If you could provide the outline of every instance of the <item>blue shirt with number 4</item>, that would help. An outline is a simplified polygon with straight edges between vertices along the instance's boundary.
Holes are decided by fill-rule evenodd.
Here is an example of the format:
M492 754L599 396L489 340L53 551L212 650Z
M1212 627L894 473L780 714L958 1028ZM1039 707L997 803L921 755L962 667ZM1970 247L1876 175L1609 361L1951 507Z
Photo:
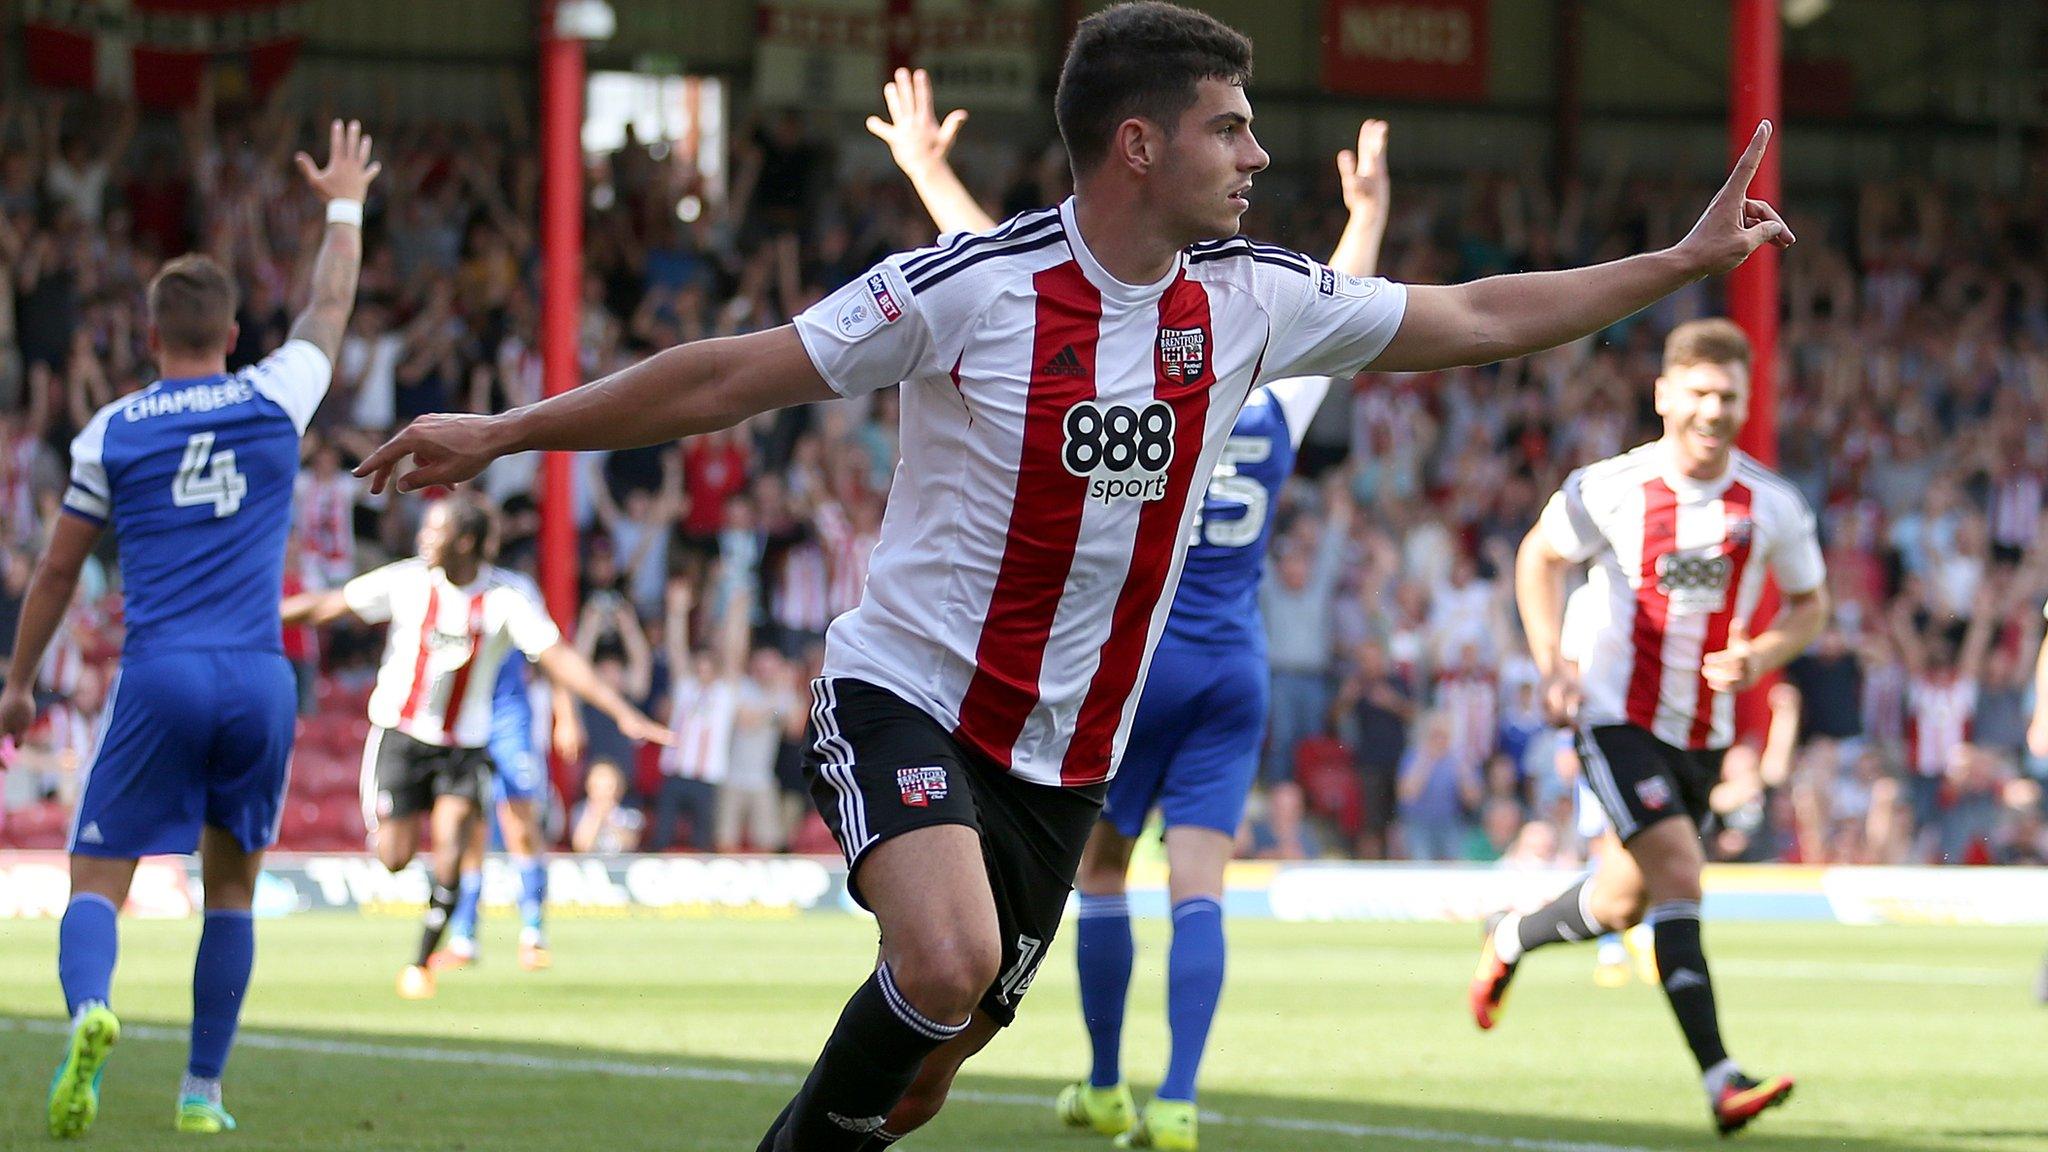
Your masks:
M332 370L326 355L311 342L293 339L259 363L232 374L160 381L103 407L73 441L65 511L97 524L112 524L118 544L128 630L123 652L128 659L158 652L236 649L281 652L280 602L285 548L293 514L293 482L299 466L301 436L326 391Z

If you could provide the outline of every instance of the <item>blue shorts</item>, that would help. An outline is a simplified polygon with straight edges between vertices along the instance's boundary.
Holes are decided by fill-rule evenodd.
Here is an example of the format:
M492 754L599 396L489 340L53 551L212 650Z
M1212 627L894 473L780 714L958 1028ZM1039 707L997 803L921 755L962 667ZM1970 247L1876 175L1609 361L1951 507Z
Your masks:
M295 733L296 683L290 663L279 653L223 650L167 653L128 659L113 683L74 821L69 851L85 855L122 859L195 852L204 825L223 828L251 853L273 844L281 815Z
M1167 826L1198 826L1235 836L1256 771L1266 721L1269 689L1267 664L1259 649L1170 648L1163 644L1155 655L1117 775L1110 782L1103 815L1123 836L1136 837L1153 805L1161 807Z
M548 767L546 758L535 749L529 731L515 733L493 733L488 748L495 770L493 776L493 798L495 803L542 800L546 797L548 786Z

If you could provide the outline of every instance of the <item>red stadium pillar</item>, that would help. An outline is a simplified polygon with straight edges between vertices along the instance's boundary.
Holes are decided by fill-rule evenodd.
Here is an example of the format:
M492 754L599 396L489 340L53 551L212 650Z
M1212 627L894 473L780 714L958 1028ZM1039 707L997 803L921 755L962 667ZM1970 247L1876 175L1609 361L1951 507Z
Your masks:
M585 42L558 34L553 3L543 11L540 48L541 142L543 172L541 213L542 253L541 333L544 391L549 397L579 386L577 339L583 240L583 166L580 140L585 80ZM541 520L540 560L544 595L552 615L566 634L576 619L577 553L570 468L572 456L550 451L543 460L543 486L538 502Z
M544 394L551 396L579 387L578 344L583 234L584 175L581 142L586 64L584 40L564 35L557 22L558 2L548 0L542 5L539 44L542 182L541 227L542 268L540 337L542 348ZM577 613L577 553L570 453L545 453L538 504L541 519L540 574L548 610L565 635L572 635ZM579 794L573 766L550 750L550 773L559 794L569 800Z
M1770 119L1775 135L1750 187L1749 195L1781 207L1780 159L1785 145L1780 94L1781 46L1778 0L1733 0L1729 133L1731 162L1747 145L1759 120ZM1739 441L1740 448L1769 467L1777 461L1775 374L1779 315L1779 250L1766 244L1729 277L1729 313L1749 337L1754 355L1749 422ZM1767 683L1737 698L1737 730L1740 735L1760 742L1768 726ZM1759 634L1776 614L1779 597L1774 583L1768 582L1751 626L1751 635Z

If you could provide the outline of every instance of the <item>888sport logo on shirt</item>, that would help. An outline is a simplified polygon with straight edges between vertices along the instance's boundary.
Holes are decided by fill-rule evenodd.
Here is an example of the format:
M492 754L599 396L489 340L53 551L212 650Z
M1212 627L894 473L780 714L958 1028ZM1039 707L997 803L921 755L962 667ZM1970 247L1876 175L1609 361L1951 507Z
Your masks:
M1675 551L1656 557L1655 568L1658 589L1668 598L1671 609L1676 612L1705 613L1719 612L1725 608L1733 566L1732 558L1717 550Z
M1174 453L1175 413L1168 403L1156 400L1138 407L1122 404L1104 405L1088 399L1069 407L1063 421L1062 463L1070 474L1089 479L1088 498L1107 504L1121 500L1153 501L1165 497Z

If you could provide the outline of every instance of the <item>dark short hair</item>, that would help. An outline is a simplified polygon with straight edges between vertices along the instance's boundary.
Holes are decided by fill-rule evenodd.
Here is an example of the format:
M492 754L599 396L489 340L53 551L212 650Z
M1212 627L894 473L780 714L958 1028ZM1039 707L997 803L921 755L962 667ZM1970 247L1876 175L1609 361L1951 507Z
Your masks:
M165 264L151 281L147 293L148 318L165 347L178 352L206 354L224 350L235 319L239 296L233 281L218 263L203 254L179 256Z
M495 508L487 498L473 493L459 493L445 498L452 540L471 540L473 553L486 560L490 559L497 539L497 521Z
M1159 124L1170 134L1182 113L1195 102L1199 81L1213 79L1240 86L1249 82L1252 71L1252 44L1247 38L1208 14L1154 0L1118 4L1081 21L1068 48L1055 97L1056 120L1076 176L1092 170L1107 156L1117 125L1134 116Z
M1702 364L1720 365L1739 364L1747 371L1751 368L1753 355L1751 344L1743 330L1730 319L1715 317L1687 321L1673 329L1665 343L1663 366L1665 371Z

